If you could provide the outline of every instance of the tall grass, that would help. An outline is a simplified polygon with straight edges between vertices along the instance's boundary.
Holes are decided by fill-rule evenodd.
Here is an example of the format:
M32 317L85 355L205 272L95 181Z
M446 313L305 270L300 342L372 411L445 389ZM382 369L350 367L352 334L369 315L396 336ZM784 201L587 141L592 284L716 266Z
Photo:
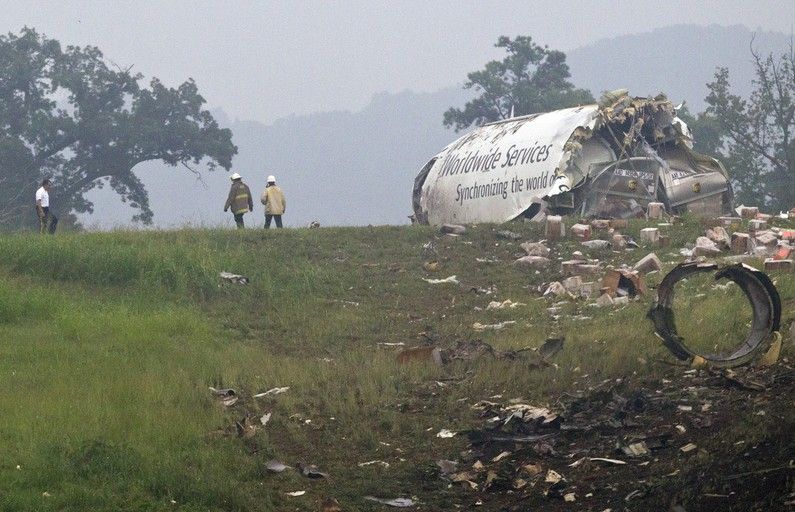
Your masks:
M443 508L448 490L432 474L436 458L456 458L466 441L435 438L439 429L465 430L483 423L469 405L496 395L554 407L554 397L607 379L648 375L660 371L659 359L674 362L653 334L645 315L651 303L650 295L618 308L593 308L585 300L566 301L557 320L546 311L557 299L540 297L539 285L560 278L558 262L538 272L512 266L520 244L495 237L496 226L479 226L460 238L439 236L433 229L416 227L265 231L185 231L0 237L0 385L6 392L0 395L0 510L313 510L329 495L338 498L347 510L372 510L378 507L360 500L363 494L412 495L420 485L437 497L427 506ZM553 367L538 368L531 353L514 361L480 360L439 367L423 362L400 366L387 343L454 345L457 341L481 339L502 350L539 346L550 335L565 335L566 342ZM726 290L700 303L697 317L681 312L681 329L707 333L711 339L741 326L746 301ZM269 475L262 466L269 459L318 464L332 475L331 481L310 482L296 473ZM255 419L268 410L273 419L251 439L237 439L233 425L248 413ZM227 410L209 393L208 386L235 388L242 400ZM785 301L785 318L792 318L793 279L787 275L775 276ZM595 255L616 265L641 259L646 249ZM249 286L231 285L217 278L222 269L250 277ZM554 244L557 258L566 259L582 246L570 239ZM539 226L521 223L510 227L525 239L540 239ZM488 302L509 299L527 304L516 309L485 311ZM700 224L689 220L675 236L692 241L701 231ZM501 331L474 332L472 323L517 322ZM456 274L463 285L431 285L420 279ZM251 395L277 386L291 389L278 397L255 399ZM669 269L679 258L674 248L657 251ZM438 259L443 269L430 275L421 266L428 259ZM356 464L376 459L390 462L389 469ZM303 498L286 497L285 490L308 490ZM634 221L627 232L635 236L644 223ZM470 291L494 285L491 296ZM686 301L703 288L680 294ZM653 287L662 275L651 275L648 280ZM483 256L497 262L477 262ZM431 240L435 249L422 249Z

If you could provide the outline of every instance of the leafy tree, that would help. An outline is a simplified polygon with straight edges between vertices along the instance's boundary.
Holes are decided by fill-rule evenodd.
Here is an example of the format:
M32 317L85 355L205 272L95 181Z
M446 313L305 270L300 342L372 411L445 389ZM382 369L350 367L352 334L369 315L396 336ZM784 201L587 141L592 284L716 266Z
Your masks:
M154 77L145 88L139 84L143 76L109 64L97 47L60 46L59 42L38 34L34 29L24 28L19 35L0 36L0 192L0 201L7 225L19 227L36 221L33 212L33 194L44 176L53 180L55 204L63 220L75 222L75 213L93 212L93 204L84 197L88 191L108 185L126 202L139 211L133 219L149 225L152 218L147 191L132 171L137 164L151 160L161 160L173 166L180 165L198 174L195 165L204 162L211 171L218 166L229 169L237 149L231 142L231 130L220 128L211 114L202 108L205 102L192 78L175 88L168 88Z
M464 88L481 93L478 97L466 103L463 109L451 108L444 113L444 125L459 131L472 126L509 118L512 112L517 116L549 111L594 102L589 90L575 88L568 80L570 75L564 52L539 46L528 36L517 36L514 40L502 35L494 47L506 49L507 55L502 61L489 61L482 70L469 73Z
M706 126L718 127L721 137L718 146L732 177L738 202L774 209L788 210L795 205L795 50L791 44L789 50L777 57L772 54L761 56L751 48L755 69L754 89L746 100L730 92L729 69L718 68L713 82L707 84L710 92L706 99L708 106L705 114L700 117L698 128L702 129Z
M686 105L677 110L677 116L687 124L692 134L694 141L694 150L703 154L712 156L719 155L723 144L721 127L715 118L703 112L693 116Z

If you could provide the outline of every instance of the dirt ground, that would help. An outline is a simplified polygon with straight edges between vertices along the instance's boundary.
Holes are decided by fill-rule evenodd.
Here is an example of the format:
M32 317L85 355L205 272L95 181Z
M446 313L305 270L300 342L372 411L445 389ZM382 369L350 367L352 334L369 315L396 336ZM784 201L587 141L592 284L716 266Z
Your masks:
M509 417L518 409L505 410L511 404L485 403L478 415L483 419L484 429L468 432L472 448L463 454L455 473L445 476L457 490L455 502L462 498L484 510L581 510L596 511L651 510L692 511L711 510L742 511L795 510L795 369L785 361L771 367L729 370L698 370L674 366L657 380L622 379L603 381L572 394L561 395L556 410L524 412L524 417Z

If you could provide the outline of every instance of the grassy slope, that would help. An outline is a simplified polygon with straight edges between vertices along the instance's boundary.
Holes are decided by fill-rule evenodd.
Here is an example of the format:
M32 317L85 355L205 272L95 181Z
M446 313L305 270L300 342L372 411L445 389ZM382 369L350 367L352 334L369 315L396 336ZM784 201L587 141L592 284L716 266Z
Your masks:
M433 509L450 507L455 493L436 477L435 459L457 457L466 440L435 438L439 429L463 430L481 424L468 405L497 394L549 406L560 393L611 377L658 372L657 360L673 360L657 342L644 315L651 301L648 297L622 308L597 310L580 301L562 305L565 315L557 322L545 310L555 301L539 297L537 285L558 277L557 266L540 274L511 266L519 244L495 238L493 226L479 226L460 238L439 237L431 228L395 227L272 231L192 231L61 235L54 238L20 235L0 237L0 385L5 391L0 397L0 509L13 510L307 510L333 495L349 510L377 509L359 498L364 495L419 496ZM378 342L421 344L429 338L446 347L458 340L482 339L500 349L536 346L555 333L567 336L565 350L555 358L559 367L536 370L528 359L509 362L486 360L440 368L423 364L397 366L393 349L379 346ZM679 301L683 312L697 302L703 315L681 319L680 331L696 333L704 348L720 348L749 319L737 288ZM270 459L318 464L333 478L313 483L294 473L270 475L262 467ZM272 410L272 422L247 441L218 433L248 413L257 414ZM497 286L495 296L478 295L456 285L424 283L421 278L453 275L472 287ZM208 393L208 386L235 388L243 400L227 411ZM430 276L422 268L424 242L435 240L442 271ZM671 230L674 248L694 239L703 228L694 221ZM220 285L216 274L222 269L250 276L250 286ZM795 286L790 275L777 277L788 320ZM494 300L522 301L528 305L508 311L474 311ZM513 319L518 323L499 332L475 333L472 322L490 323ZM648 251L639 249L627 254L597 254L599 258L632 264ZM290 391L275 398L255 399L250 395L277 386L290 386ZM539 239L538 225L510 226L528 240ZM556 245L556 254L566 259L579 245L569 241ZM672 248L658 252L669 269L680 258ZM390 468L356 465L375 458L389 462ZM301 498L286 497L284 491L307 489ZM474 258L486 256L500 263L478 263ZM627 232L635 236L643 225L638 221ZM662 276L648 276L652 286Z

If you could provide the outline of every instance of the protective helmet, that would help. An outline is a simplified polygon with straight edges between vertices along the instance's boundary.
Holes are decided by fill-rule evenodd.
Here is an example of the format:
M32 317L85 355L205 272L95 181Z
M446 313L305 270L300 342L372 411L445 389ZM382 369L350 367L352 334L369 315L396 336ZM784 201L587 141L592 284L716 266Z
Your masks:
M230 179L234 181L235 180L241 179L241 175L240 175L236 172L230 176Z
M267 183L275 183L276 181L276 179L274 175L269 175L267 178Z

